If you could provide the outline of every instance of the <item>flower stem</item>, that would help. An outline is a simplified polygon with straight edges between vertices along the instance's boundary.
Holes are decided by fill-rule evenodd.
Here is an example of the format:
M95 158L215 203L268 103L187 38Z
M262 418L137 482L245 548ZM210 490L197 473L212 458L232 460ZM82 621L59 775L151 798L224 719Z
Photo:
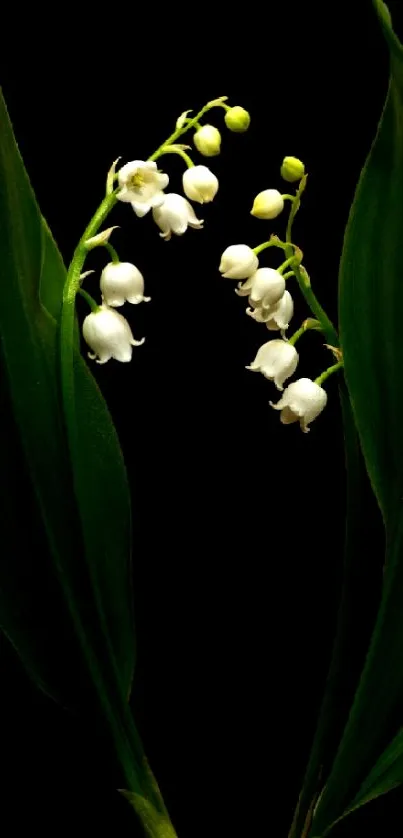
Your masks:
M311 287L309 277L305 269L299 265L295 265L293 269L300 289L308 305L315 317L320 322L321 328L329 344L337 347L339 344L338 334L334 326L319 302ZM292 234L292 227L295 216L300 206L301 200L301 196L305 188L307 180L306 174L301 180L293 203L291 209L287 225L286 236L286 254L289 258L293 255Z
M291 336L288 341L291 345L295 345L298 339L309 330L317 330L321 327L317 320L309 319L304 321L300 328Z
M330 376L337 371L343 367L343 362L342 360L326 369L322 374L315 379L315 383L321 386L324 381Z
M270 247L279 247L285 250L287 246L286 244L282 244L276 237L272 237L272 238L265 242L253 248L253 252L258 256L261 252Z
M181 136L189 130L197 126L201 117L213 107L224 107L223 103L218 100L213 101L208 103L199 111L195 117L188 120L182 127L175 130L147 160L153 161L156 160L165 153L164 146L172 144Z
M160 156L167 154L177 154L182 157L186 164L188 168L194 167L194 163L188 154L182 149L177 146L171 144L162 149Z
M76 443L74 369L74 338L75 316L75 299L80 286L80 276L88 252L86 241L97 233L99 228L117 201L118 188L110 194L105 197L86 228L75 250L68 270L63 292L60 331L60 346L61 386L69 450L74 454Z
M104 246L108 251L111 256L113 264L119 264L120 260L116 250L109 242L104 242Z
M295 253L294 255L288 258L277 268L277 271L282 274L285 269L295 263L296 258Z
M79 294L84 298L90 307L92 312L97 312L100 308L99 304L97 303L89 293L82 288L79 288L78 293Z

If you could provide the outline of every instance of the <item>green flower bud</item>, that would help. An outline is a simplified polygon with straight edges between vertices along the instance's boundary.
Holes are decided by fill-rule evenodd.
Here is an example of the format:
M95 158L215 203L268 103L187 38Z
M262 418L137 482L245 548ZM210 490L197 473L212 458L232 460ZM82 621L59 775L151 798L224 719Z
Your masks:
M220 133L216 127L208 124L205 124L198 129L194 135L193 138L194 143L198 151L203 155L208 157L217 155L220 153L221 139Z
M293 182L298 181L302 178L305 172L305 167L303 163L299 159L289 156L284 158L281 168L281 175L283 179L289 182Z
M226 111L225 116L225 122L227 126L231 131L240 133L246 131L250 124L250 115L242 106L235 106Z

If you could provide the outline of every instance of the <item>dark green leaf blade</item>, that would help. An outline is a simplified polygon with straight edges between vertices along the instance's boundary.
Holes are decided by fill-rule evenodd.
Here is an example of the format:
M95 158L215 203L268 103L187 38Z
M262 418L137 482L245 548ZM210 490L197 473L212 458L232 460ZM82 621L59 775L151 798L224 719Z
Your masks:
M300 796L290 832L289 838L299 838L312 813L316 799L328 776L347 717L362 668L379 601L376 594L377 584L381 582L380 563L376 556L372 556L366 545L372 543L371 534L376 538L382 526L381 517L366 472L345 384L340 381L340 394L344 431L347 479L346 518L342 591L331 661L313 742Z
M66 274L61 257L38 208L14 139L3 98L0 96L0 271L0 333L3 365L28 467L36 488L37 498L58 572L68 597L75 597L83 610L80 616L101 649L103 643L110 653L112 667L118 675L124 695L129 693L134 663L134 641L130 571L130 499L125 468L115 430L102 396L84 361L77 355L75 365L76 400L79 462L73 464L80 498L72 493L71 466L67 458L63 417L60 404L58 379L59 359L57 324L60 315L61 293ZM8 635L13 637L13 626L6 627Z
M335 825L357 809L399 786L403 781L403 729L401 729L382 754L360 788L358 793L347 810L328 828L327 832L330 832Z
M389 46L391 61L391 78L386 104L374 143L360 179L346 231L340 274L340 331L347 384L366 465L385 522L387 550L384 570L381 603L367 658L349 717L331 772L317 806L310 835L321 836L348 810L403 722L403 527L401 505L403 493L403 343L401 338L403 305L403 252L401 246L403 226L403 50L392 30L388 11L380 0L373 1ZM388 775L393 787L397 776Z

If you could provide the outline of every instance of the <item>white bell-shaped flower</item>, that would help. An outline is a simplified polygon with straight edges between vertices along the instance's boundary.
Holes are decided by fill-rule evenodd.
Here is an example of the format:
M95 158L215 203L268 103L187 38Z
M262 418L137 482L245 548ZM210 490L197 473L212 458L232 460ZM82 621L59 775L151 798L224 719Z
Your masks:
M269 330L278 330L285 331L288 327L290 321L293 315L294 307L292 296L287 289L277 303L266 308L262 306L254 308L247 308L246 313L257 322L265 323Z
M155 161L145 161L135 160L124 165L118 172L118 181L121 188L116 197L121 201L131 203L132 206L137 216L142 217L146 215L151 208L158 207L163 203L165 196L163 190L168 186L169 180L169 176L165 173L159 172Z
M260 347L254 360L251 365L246 368L252 371L261 372L268 380L273 380L278 390L283 390L284 381L293 375L298 364L299 357L296 348L285 340L275 339L267 342Z
M327 395L325 390L310 379L306 378L302 378L287 386L282 396L277 404L270 403L273 408L281 411L280 419L283 424L288 424L299 421L301 429L305 433L309 431L309 425L321 412L324 408L327 402Z
M193 208L189 202L181 195L174 193L167 193L164 202L161 206L153 209L153 217L161 231L160 235L167 241L170 240L172 233L176 235L183 235L189 226L195 229L202 229L204 221L197 218Z
M267 189L258 194L255 198L251 212L251 214L258 218L268 220L273 219L281 213L284 207L284 200L280 192L275 189Z
M183 175L183 189L186 195L189 199L202 204L210 202L214 199L219 187L219 183L217 178L209 168L203 165L198 165L188 168Z
M96 359L97 363L102 364L113 358L121 362L130 362L132 355L132 347L142 345L145 339L136 341L133 337L129 323L122 315L113 309L104 304L97 309L93 311L83 320L83 337L92 351L87 354L92 359Z
M285 292L285 282L284 278L280 272L271 268L263 267L256 270L246 281L246 282L238 287L237 292L240 296L248 296L250 305L255 308L262 306L266 309L278 302Z
M294 305L292 297L289 291L285 290L284 294L275 305L266 309L263 306L263 311L265 314L265 320L267 328L272 331L279 330L284 331L288 328L290 320L292 319L294 311ZM266 319L266 312L268 316Z
M101 274L100 285L103 300L106 305L114 307L122 306L126 301L133 304L138 304L142 302L148 302L152 298L144 296L144 280L142 274L135 265L127 262L111 262L105 266Z
M259 263L258 258L252 249L248 245L231 245L222 253L219 270L223 277L237 280L246 279L258 270Z

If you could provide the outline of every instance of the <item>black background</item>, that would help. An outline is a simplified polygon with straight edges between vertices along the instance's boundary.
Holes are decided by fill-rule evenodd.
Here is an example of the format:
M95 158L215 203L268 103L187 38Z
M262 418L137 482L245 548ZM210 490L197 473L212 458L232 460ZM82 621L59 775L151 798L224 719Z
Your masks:
M135 715L149 756L180 838L234 833L286 835L311 741L328 662L340 586L345 501L343 447L336 381L328 381L329 406L305 436L295 426L284 428L267 401L278 398L273 385L245 370L268 331L245 316L245 302L234 295L235 284L217 273L221 253L229 244L245 242L254 247L272 232L284 233L284 216L269 224L249 216L254 195L266 187L281 188L279 165L287 153L304 159L310 181L294 231L318 296L332 318L337 319L337 273L343 233L358 176L372 141L387 89L387 53L369 2L342 4L267 3L264 12L252 3L238 12L223 10L224 24L217 25L217 11L195 6L154 14L152 9L118 10L101 30L66 34L69 21L53 22L58 35L46 41L46 62L35 53L24 72L15 56L3 73L3 88L19 145L40 204L66 261L102 196L106 171L119 154L124 161L147 157L173 129L177 116L187 108L199 109L208 99L225 94L252 113L249 133L235 136L223 127L223 110L214 110L208 119L223 130L222 155L209 161L194 154L195 161L210 165L220 179L220 193L211 205L196 208L206 227L165 244L150 218L136 219L129 206L118 206L110 221L121 226L112 239L122 259L134 262L144 273L151 304L125 310L136 337L147 336L129 367L113 362L93 370L110 406L121 440L132 485L134 522L134 574L139 658L134 690ZM117 769L103 765L103 746L90 727L35 691L5 641L1 641L0 762L2 806L11 819L3 834L15 835L29 823L47 834L81 828L89 833L137 834L131 811L113 790L119 784ZM393 834L402 798L396 791L338 830L348 837L375 824L382 835ZM301 339L299 374L315 378L332 360L317 334ZM170 190L180 191L181 161L167 156L160 165L171 175ZM309 312L295 293L296 309L291 332ZM381 530L369 557L381 561ZM399 26L400 3L389 4ZM99 267L103 261L94 253L87 266ZM268 252L260 264L278 264ZM89 279L87 289L97 294L96 279Z

